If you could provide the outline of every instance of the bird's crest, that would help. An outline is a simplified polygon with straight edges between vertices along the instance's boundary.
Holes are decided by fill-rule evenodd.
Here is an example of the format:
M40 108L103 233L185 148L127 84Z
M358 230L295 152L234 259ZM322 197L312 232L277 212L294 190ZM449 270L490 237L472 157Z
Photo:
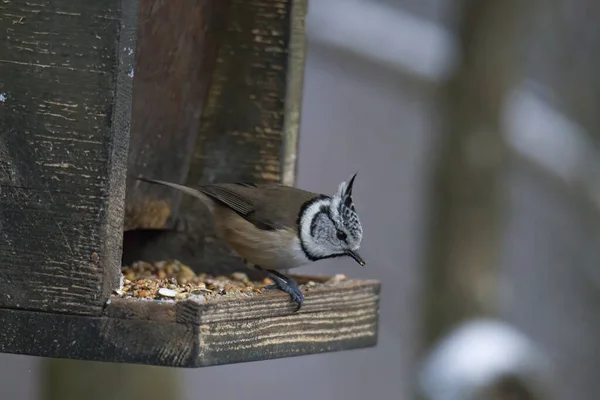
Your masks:
M349 180L341 183L336 194L333 198L331 205L333 213L339 216L343 224L352 236L354 236L359 242L362 238L362 227L357 213L355 207L352 196L352 192L354 183L357 173L355 173Z

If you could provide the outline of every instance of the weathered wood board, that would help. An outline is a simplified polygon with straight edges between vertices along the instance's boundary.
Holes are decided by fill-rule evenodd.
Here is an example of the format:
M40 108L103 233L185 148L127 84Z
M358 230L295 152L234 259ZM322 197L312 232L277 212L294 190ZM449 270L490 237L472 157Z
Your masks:
M211 78L220 36L226 26L225 15L229 0L140 0L139 23L135 68L131 134L128 167L125 230L140 229L171 228L176 217L181 193L156 185L141 184L135 178L141 175L176 182L183 183L187 175Z
M0 2L0 140L0 307L99 315L112 289L118 286L118 276L125 190L125 174L129 133L131 90L130 72L133 64L137 21L137 0L89 0L85 1L42 0L33 2Z
M293 313L294 306L286 294L275 292L245 297L213 299L203 302L188 300L179 302L151 301L113 298L101 318L17 310L0 310L0 323L5 329L0 330L0 352L52 357L182 367L199 367L270 359L375 346L378 338L379 296L380 286L378 282L349 280L334 285L306 290L305 304L298 313Z

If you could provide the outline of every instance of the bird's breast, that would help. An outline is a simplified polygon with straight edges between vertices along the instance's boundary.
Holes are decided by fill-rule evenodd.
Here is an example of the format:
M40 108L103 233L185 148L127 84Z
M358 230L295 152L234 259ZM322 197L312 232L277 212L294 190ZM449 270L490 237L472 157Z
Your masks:
M285 269L297 267L309 263L301 247L297 233L294 228L287 228L276 230L262 230L233 212L232 215L227 215L215 221L218 234L240 257L251 263L267 269Z

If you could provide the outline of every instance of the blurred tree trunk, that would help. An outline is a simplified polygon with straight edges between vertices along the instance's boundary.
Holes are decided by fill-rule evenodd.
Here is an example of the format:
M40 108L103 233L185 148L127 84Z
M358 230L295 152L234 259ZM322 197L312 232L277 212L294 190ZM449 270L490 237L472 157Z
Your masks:
M524 41L523 22L530 2L519 0L492 1L488 0L464 0L456 2L461 13L457 35L459 49L457 69L442 92L444 117L433 180L429 244L426 248L426 261L424 275L423 348L427 349L453 325L473 316L493 313L496 305L496 272L498 267L504 203L503 184L507 153L501 128L501 114L505 98L521 76L522 56L519 51Z
M171 368L123 364L54 359L46 359L42 364L40 395L40 400L176 400L180 398L181 384L177 375L177 370Z

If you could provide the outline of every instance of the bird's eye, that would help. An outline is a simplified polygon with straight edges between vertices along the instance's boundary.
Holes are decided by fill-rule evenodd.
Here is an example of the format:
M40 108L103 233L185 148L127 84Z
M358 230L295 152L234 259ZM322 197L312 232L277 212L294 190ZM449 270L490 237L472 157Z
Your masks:
M344 241L348 238L347 237L346 233L338 229L336 235L339 240Z

